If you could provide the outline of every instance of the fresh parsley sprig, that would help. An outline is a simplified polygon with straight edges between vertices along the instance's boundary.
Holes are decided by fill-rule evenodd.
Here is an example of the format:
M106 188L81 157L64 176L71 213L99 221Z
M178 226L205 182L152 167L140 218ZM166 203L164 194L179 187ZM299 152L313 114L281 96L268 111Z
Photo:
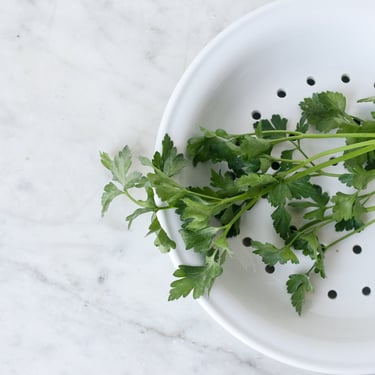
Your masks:
M138 207L126 219L129 226L139 215L150 214L151 220L147 233L155 235L155 245L164 253L176 248L176 243L162 226L158 218L159 211L173 210L180 219L180 233L186 248L201 255L203 260L200 266L180 265L173 275L177 278L171 285L169 300L185 297L191 293L195 299L211 291L214 281L223 273L223 265L227 256L234 256L227 239L239 234L243 215L251 210L262 199L266 198L273 211L271 215L274 230L283 242L281 246L256 240L252 240L252 250L268 266L289 263L299 263L302 256L312 260L312 266L303 273L290 275L286 283L286 290L291 296L291 302L299 315L307 294L313 291L312 273L325 279L326 273L324 261L326 252L341 241L363 230L375 222L367 219L368 214L375 210L370 204L375 192L366 190L375 177L375 112L371 113L373 120L364 120L346 113L346 97L340 93L328 91L314 94L300 103L301 117L294 129L288 126L288 120L276 114L269 119L263 119L254 124L254 132L239 134L231 134L222 129L212 130L201 128L202 135L191 138L187 143L186 157L177 150L168 134L164 137L160 151L156 151L152 159L140 157L140 162L151 170L146 174L132 170L132 158L128 145L112 159L107 153L101 153L102 164L112 173L112 181L105 186L102 198L102 215L106 212L110 204L117 196L124 195ZM199 163L210 163L211 176L209 185L196 187L182 185L178 178L186 166L195 166ZM342 145L310 155L304 148L305 142L315 142L324 139L342 139ZM330 195L316 182L318 177L333 178L351 190ZM323 244L319 234L327 225L334 226L336 232L347 232L340 235L329 244ZM294 225L294 218L297 211L304 219L299 228ZM137 199L133 190L143 190L145 199ZM332 171L338 163L346 169L345 173ZM366 98L358 102L375 102L375 98ZM274 162L278 167L276 171L271 168ZM283 150L276 153L275 146Z

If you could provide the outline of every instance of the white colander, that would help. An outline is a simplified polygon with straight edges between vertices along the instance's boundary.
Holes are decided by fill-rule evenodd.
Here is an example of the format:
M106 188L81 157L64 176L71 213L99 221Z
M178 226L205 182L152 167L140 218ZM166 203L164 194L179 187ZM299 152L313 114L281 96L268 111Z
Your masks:
M171 98L162 121L158 138L158 145L166 132L170 134L180 151L184 150L187 138L199 134L199 126L215 129L222 128L234 133L252 131L253 117L258 112L265 119L276 113L288 118L293 127L300 115L298 103L313 93L328 90L340 91L348 97L348 113L363 116L373 109L371 104L356 104L357 99L375 95L375 0L287 0L274 3L244 17L218 36L198 57L183 76ZM273 273L267 273L259 257L254 255L243 240L248 237L271 242L276 241L267 204L262 202L242 222L241 235L230 243L236 255L226 262L223 274L216 282L209 298L201 298L200 302L212 317L240 340L259 351L288 364L320 372L357 375L375 373L375 227L349 238L327 252L327 279L313 278L315 291L308 299L300 318L290 304L290 297L286 292L285 283L289 274L306 270L307 264L278 266ZM192 251L186 252L178 233L179 225L178 218L172 213L166 213L163 220L171 236L177 240L177 249L172 255L173 264L197 264L200 260ZM203 167L185 173L185 182L192 185L207 182L208 171ZM320 181L329 192L345 191L344 185ZM315 142L310 151L315 152L332 144ZM328 230L323 237L328 243L338 235Z

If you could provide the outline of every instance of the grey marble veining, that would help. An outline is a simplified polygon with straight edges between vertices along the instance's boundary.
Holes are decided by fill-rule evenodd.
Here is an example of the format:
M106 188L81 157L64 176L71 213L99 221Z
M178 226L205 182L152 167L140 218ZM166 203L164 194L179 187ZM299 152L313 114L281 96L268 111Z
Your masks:
M129 202L115 204L103 220L100 216L100 194L108 176L99 163L99 150L113 153L128 143L136 153L151 154L162 113L173 88L189 63L211 38L239 17L268 1L195 0L180 2L169 0L110 1L4 0L0 14L0 142L1 146L0 171L1 190L0 211L0 375L98 375L185 374L308 375L304 371L284 366L250 349L225 332L191 298L170 304L166 300L173 269L167 256L162 256L154 249L151 238L144 238L146 219L141 219L128 231L123 219L132 208Z

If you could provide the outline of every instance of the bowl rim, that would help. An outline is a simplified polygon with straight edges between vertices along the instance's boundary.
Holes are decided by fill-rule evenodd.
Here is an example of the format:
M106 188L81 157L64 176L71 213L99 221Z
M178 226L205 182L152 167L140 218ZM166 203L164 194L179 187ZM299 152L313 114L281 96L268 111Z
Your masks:
M228 26L208 42L188 66L177 83L167 103L161 120L156 139L155 149L159 149L160 145L169 125L174 110L189 83L191 79L208 58L216 49L220 45L236 31L254 19L268 12L273 11L280 7L284 7L289 4L305 2L311 4L312 0L274 0L264 5L262 5L239 18ZM207 296L203 296L196 300L199 304L208 314L214 320L229 333L245 344L249 346L253 349L273 359L287 365L310 371L334 374L340 371L341 375L350 374L350 375L369 374L375 372L375 366L371 367L364 365L355 369L351 368L341 368L339 370L336 366L328 367L325 365L315 364L285 355L250 338L246 335L230 321L212 304ZM181 261L178 252L172 251L168 254L174 266L177 268ZM168 224L164 215L160 215L159 219L162 225L168 230ZM353 4L354 0L333 0L337 3ZM323 4L324 0L319 2Z

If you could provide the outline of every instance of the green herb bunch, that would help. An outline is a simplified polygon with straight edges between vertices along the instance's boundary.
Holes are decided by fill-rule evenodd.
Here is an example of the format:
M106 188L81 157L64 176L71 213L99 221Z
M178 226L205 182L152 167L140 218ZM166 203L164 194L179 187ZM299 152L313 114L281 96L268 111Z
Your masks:
M297 264L303 256L311 259L312 267L305 272L290 275L286 287L296 312L300 314L307 293L313 291L311 276L313 272L325 278L325 253L341 241L371 225L375 220L366 220L367 214L375 210L369 203L375 191L369 191L368 185L375 177L375 112L371 112L372 120L364 120L346 113L346 97L340 93L328 91L314 94L300 103L301 117L293 130L287 126L288 120L275 114L269 120L263 119L254 124L254 132L242 134L231 134L221 128L215 131L202 128L202 135L187 140L187 158L177 150L167 133L163 139L160 151L155 152L152 159L140 157L141 164L152 169L146 174L131 170L132 158L128 145L112 159L107 153L101 153L102 164L112 172L112 181L105 186L102 198L102 213L104 214L115 197L125 195L139 207L126 218L129 227L138 216L148 213L152 218L147 232L155 235L155 245L164 253L176 248L176 244L159 222L158 213L165 210L172 210L178 215L181 224L179 232L185 244L186 250L192 250L202 255L203 260L200 266L180 265L173 275L177 278L171 285L169 300L174 300L192 293L193 297L197 298L210 291L216 278L221 275L226 257L234 255L228 243L228 238L239 235L241 218L262 199L266 199L272 207L273 228L282 240L282 246L252 239L252 253L259 255L266 265L272 266L289 262ZM206 162L211 168L210 184L196 187L182 185L178 178L184 168ZM318 142L323 139L338 139L343 141L339 146L309 156L304 147L305 142ZM317 177L332 178L351 188L350 193L338 191L332 195L316 182ZM333 242L324 245L320 239L320 231L330 224L339 234ZM293 224L294 211L302 212L303 222L297 227ZM337 164L345 168L345 173L332 173L326 169ZM144 200L135 198L133 189L141 189L145 191ZM375 98L366 98L358 102L375 102ZM217 164L221 169L212 168Z

